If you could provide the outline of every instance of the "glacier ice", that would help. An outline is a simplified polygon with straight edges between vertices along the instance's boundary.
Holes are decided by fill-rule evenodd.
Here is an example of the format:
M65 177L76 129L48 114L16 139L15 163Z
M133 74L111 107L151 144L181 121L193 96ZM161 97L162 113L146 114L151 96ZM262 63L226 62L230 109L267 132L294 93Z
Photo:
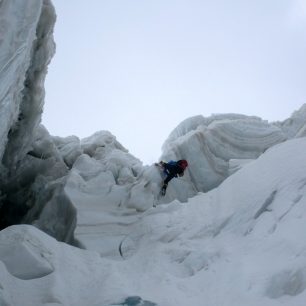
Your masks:
M282 122L275 122L275 125L279 126L281 128L288 138L301 137L305 137L306 135L306 104L304 104L301 108L293 113L290 118L287 119Z
M188 171L190 175L190 181L197 191L207 191L217 186L229 175L230 161L233 159L255 159L266 150L270 147L285 140L286 137L281 129L258 118L230 114L228 115L218 115L200 119L200 117L192 118L187 119L172 132L164 144L162 158L166 160L183 158L188 159L189 163Z
M53 28L55 21L55 14L53 6L49 0L31 0L27 1L13 0L11 1L5 0L1 2L0 19L1 38L0 79L1 83L0 94L1 112L0 116L1 124L1 131L0 156L3 165L13 171L18 161L22 159L30 148L33 138L34 131L40 122L43 107L44 91L44 81L47 71L47 67L53 54L55 49L53 39ZM10 31L6 32L9 27Z
M52 32L56 16L50 0L0 0L0 229L0 304L8 306L26 305L92 305L203 305L203 301L210 305L256 305L278 306L284 304L297 306L305 304L306 274L304 232L306 179L305 163L306 109L305 104L285 121L270 123L257 117L238 114L216 114L209 117L197 116L186 119L172 131L163 146L161 160L186 158L190 165L184 177L172 180L164 198L157 197L163 178L157 166L143 166L141 161L129 153L109 131L99 131L86 138L52 136L40 123L44 100L44 82L48 65L55 50Z
M0 178L1 197L0 210L0 229L12 224L23 222L34 223L39 217L41 212L47 207L46 203L50 202L51 192L54 188L54 181L67 174L67 167L46 129L39 125L44 103L44 80L47 73L47 67L55 50L55 45L53 39L53 29L56 17L53 5L49 0L31 0L27 1L15 0L3 0L0 4L1 55L0 60L0 119L1 123L0 136L0 167L1 171ZM68 232L73 232L73 226L69 229L57 219L50 227L57 238L66 237ZM73 215L73 205L68 201L64 201L61 208L68 210ZM59 184L57 189L58 194L60 187L64 196L63 185ZM48 220L48 224L53 222Z
M1 1L1 28L10 23L13 30L10 34L3 33L1 57L1 86L0 91L1 115L1 176L0 174L2 228L10 224L24 222L34 224L61 240L73 241L72 233L74 229L76 216L75 207L80 209L82 194L92 193L96 200L113 207L143 211L153 206L176 199L186 201L198 192L206 192L218 186L221 182L248 162L257 158L269 148L289 138L303 135L304 127L305 107L294 113L292 117L282 123L269 123L257 117L237 114L221 114L208 117L198 116L186 119L169 136L164 144L161 160L188 158L190 167L183 179L171 181L166 197L161 200L157 196L163 178L154 166L145 167L122 146L110 132L100 131L87 138L50 136L47 130L39 124L44 100L44 88L43 84L49 62L55 50L52 33L55 20L54 8L49 0L13 1ZM53 208L58 223L47 222L44 216L44 209L49 215L50 204ZM52 203L61 199L66 218L59 218L60 214ZM18 31L18 27L22 27L22 32Z

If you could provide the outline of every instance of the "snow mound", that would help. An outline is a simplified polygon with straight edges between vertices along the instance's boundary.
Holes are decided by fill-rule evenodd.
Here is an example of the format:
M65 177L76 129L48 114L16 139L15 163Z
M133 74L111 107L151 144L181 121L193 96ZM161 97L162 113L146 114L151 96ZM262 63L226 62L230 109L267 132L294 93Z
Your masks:
M137 296L128 295L126 287L126 280L121 280L120 269L117 268L118 262L108 261L102 258L96 253L75 248L59 242L32 226L26 225L10 226L0 232L0 306L15 306L19 305L26 306L56 305L75 306L125 305L133 305L138 306L145 305L150 306L157 305Z
M49 253L48 249L41 243L38 237L33 237L28 227L24 227L24 231L20 232L15 232L12 228L8 228L0 237L0 259L5 265L8 272L19 279L28 280L43 277L52 273L54 269L48 259Z

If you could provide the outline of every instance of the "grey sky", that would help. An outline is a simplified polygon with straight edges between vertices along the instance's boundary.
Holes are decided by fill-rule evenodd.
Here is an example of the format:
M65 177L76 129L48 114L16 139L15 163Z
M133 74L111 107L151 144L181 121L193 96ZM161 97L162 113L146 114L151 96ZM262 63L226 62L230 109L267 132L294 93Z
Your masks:
M173 128L188 117L200 114L208 116L214 113L240 113L259 116L270 121L285 119L306 101L306 0L255 0L251 1L241 0L232 1L224 0L107 0L53 0L58 16L55 32L57 52L49 68L46 84L46 100L43 123L53 135L65 136L73 134L82 138L100 130L109 130L134 155L148 164L160 157L160 147Z

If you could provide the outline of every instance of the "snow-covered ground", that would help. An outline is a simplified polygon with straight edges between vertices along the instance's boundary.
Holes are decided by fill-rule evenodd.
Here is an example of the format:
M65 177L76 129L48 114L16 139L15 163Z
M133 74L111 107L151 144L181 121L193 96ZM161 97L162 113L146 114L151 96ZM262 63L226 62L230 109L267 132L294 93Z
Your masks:
M144 212L128 211L119 209L111 211L102 205L99 210L88 210L89 218L101 221L92 225L92 231L98 235L92 241L92 246L105 247L105 252L83 250L58 242L32 226L13 226L0 232L0 256L1 262L0 287L1 305L69 305L77 306L120 305L127 297L138 296L145 301L165 306L194 305L242 306L249 305L282 305L303 306L306 300L306 245L304 234L306 230L306 154L306 138L297 138L275 146L228 178L217 188L207 193L200 193L186 203L174 202L157 206ZM93 199L88 194L88 204L93 205Z

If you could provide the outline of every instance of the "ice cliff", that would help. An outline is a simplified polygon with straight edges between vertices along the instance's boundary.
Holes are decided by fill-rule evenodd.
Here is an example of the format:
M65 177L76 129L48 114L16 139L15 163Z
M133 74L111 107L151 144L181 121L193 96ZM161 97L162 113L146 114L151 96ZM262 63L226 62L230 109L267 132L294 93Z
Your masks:
M52 36L55 19L55 13L50 1L32 0L27 1L17 0L4 0L0 2L0 33L1 37L0 78L1 85L0 90L1 111L0 116L1 123L0 140L0 156L3 166L9 170L14 170L18 162L24 158L26 154L30 149L32 144L35 130L39 124L43 108L44 90L44 81L50 60L54 53L55 48Z
M49 0L1 0L0 5L0 119L1 124L0 133L0 191L0 229L15 223L25 222L32 223L48 210L48 203L53 203L57 195L61 194L62 210L55 213L56 209L53 204L53 214L57 214L58 220L49 221L42 228L54 236L62 240L71 241L75 217L74 208L63 192L63 183L55 180L66 174L67 168L57 151L48 133L40 124L44 101L44 81L47 71L47 67L55 50L55 45L53 39L53 27L56 19L54 8ZM67 213L63 215L66 208Z

